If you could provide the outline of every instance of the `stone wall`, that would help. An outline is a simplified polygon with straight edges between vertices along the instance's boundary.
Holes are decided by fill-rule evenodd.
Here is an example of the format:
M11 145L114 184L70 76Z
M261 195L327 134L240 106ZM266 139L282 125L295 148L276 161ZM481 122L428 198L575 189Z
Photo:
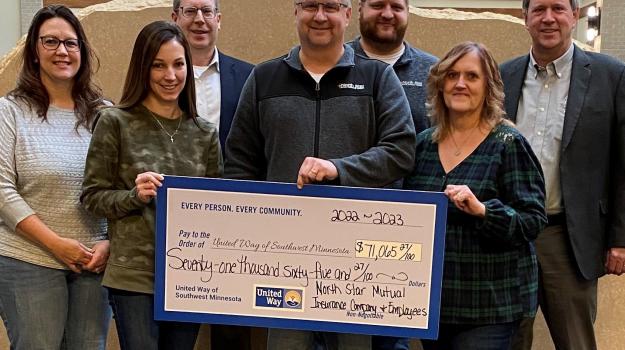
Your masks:
M625 1L621 0L603 0L602 16L600 32L601 32L601 52L611 55L625 62Z
M171 0L115 0L110 2L88 7L78 12L90 40L97 51L101 64L97 78L109 98L118 101L134 40L141 27L154 20L170 18ZM450 10L426 10L411 8L410 24L406 39L416 46L440 56L456 43L467 40L482 41L492 49L497 59L501 60L527 52L530 44L521 21L511 16L467 13ZM218 47L225 52L254 63L260 62L283 54L297 42L293 19L293 8L290 4L284 5L284 0L255 0L255 6L241 6L239 1L223 1L221 5L223 16ZM5 61L0 63L0 95L4 95L14 84L18 69L19 53L18 48L5 57ZM358 31L358 9L354 6L352 20L346 35L347 40L356 36Z
M30 25L33 16L42 6L42 0L20 0L21 20L21 33L26 34Z

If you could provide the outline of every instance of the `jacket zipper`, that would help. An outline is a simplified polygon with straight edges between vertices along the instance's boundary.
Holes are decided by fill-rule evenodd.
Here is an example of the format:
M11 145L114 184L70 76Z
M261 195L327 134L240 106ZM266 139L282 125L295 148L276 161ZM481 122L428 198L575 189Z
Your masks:
M320 119L321 98L320 93L320 83L316 82L315 90L316 92L316 111L315 128L314 151L314 156L315 158L319 158L319 147Z

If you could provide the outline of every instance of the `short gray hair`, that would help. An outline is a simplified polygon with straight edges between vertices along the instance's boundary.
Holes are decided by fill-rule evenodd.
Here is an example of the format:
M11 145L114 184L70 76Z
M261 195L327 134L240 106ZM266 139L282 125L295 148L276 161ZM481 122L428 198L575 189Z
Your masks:
M180 4L181 0L173 0L173 10L176 11L180 6ZM214 0L214 4L216 9L219 9L219 0Z
M526 14L528 10L530 2L530 0L523 0L522 3L522 9L524 14ZM577 10L579 7L579 0L569 0L570 2L571 7L573 11Z

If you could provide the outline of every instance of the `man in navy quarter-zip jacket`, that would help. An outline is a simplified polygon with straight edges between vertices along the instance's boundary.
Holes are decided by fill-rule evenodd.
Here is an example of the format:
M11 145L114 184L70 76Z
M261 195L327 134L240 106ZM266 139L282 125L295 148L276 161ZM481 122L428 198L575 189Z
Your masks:
M430 126L425 105L427 92L426 83L429 73L430 67L438 61L435 56L411 46L408 42L403 41L409 22L409 7L408 0L359 0L359 16L360 36L348 43L357 54L382 61L392 66L400 81L408 99L417 134L426 129Z
M284 56L260 64L254 68L243 89L226 146L225 174L227 178L289 182L297 182L299 187L309 183L329 183L337 185L365 187L384 187L404 177L413 167L416 136L409 105L401 85L391 66L355 54L351 47L343 45L345 29L351 16L351 0L298 0L294 5L295 20L300 43ZM358 335L318 333L290 330L270 329L268 345L269 349L314 349L343 348L371 349L371 337Z

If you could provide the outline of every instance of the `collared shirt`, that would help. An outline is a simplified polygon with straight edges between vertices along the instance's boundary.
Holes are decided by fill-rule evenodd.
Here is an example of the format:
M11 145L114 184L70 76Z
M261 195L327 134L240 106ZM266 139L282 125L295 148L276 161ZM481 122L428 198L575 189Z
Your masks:
M562 203L562 196L559 170L561 143L570 82L574 46L572 44L566 53L544 67L539 67L531 52L529 63L517 111L517 127L528 140L537 156L544 171L546 190L546 209L548 214L556 214L564 211Z
M212 123L219 129L220 120L221 98L221 91L219 61L219 55L215 47L214 55L208 66L194 66L194 72L196 93L197 105L197 110L200 117Z

